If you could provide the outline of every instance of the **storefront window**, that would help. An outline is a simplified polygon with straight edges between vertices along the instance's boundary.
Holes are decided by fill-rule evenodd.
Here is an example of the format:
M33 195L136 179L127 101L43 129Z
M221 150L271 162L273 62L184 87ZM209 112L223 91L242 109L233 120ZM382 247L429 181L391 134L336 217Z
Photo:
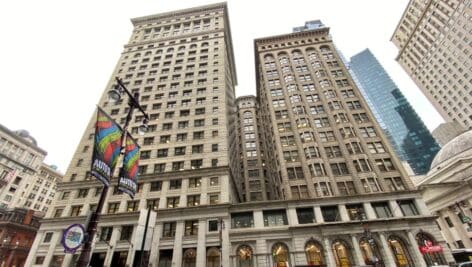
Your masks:
M306 243L305 249L307 260L307 264L310 266L324 266L324 258L322 250L322 246L317 242L313 240L311 240Z
M367 239L368 238L363 238L360 242L360 247L364 260L367 265L370 265L378 267L384 266L379 249L379 248L375 241L371 238Z
M412 263L411 259L406 248L404 244L405 244L401 239L395 236L391 236L388 241L390 248L391 249L394 256L394 259L397 267L409 267L413 266Z
M289 267L289 253L288 249L286 245L282 243L278 243L273 246L272 253L274 265L272 266L277 267Z
M333 243L332 247L334 256L335 256L336 264L337 267L352 267L350 253L348 248L346 244L342 241L337 241Z
M247 245L243 245L239 247L237 251L238 263L238 267L253 267L253 253L252 249L248 246Z

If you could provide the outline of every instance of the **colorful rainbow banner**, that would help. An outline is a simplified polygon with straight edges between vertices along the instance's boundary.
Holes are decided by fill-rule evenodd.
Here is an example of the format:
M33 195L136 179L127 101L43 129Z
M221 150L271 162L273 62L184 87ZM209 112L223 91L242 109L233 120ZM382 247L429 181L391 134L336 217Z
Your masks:
M134 196L137 192L137 184L139 164L139 146L135 140L131 136L127 131L125 153L123 161L123 167L120 171L118 186L118 190L128 194L132 199Z
M91 170L91 174L94 176L106 186L109 186L112 175L120 154L121 146L122 131L121 127L114 122L100 107L98 107L97 114L97 119L95 127L95 139Z

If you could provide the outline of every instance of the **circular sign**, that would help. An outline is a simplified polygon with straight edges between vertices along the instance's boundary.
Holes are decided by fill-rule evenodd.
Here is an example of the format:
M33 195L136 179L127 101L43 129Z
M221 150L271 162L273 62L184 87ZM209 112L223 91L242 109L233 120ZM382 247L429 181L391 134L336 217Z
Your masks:
M85 236L85 231L84 227L80 224L72 224L65 230L64 230L61 242L64 248L66 253L73 253L81 246Z

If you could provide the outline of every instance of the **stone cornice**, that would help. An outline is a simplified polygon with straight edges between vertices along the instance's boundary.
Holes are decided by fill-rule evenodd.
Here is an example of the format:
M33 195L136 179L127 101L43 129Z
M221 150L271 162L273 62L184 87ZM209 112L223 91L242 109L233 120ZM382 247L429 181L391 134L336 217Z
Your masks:
M9 129L1 124L0 125L0 131L1 131L8 135L12 138L26 146L30 148L31 148L44 156L48 155L47 154L47 152L38 146L32 143L27 141L21 137L19 136Z
M254 40L255 47L257 48L257 45L262 44L275 43L284 41L292 41L297 38L303 38L324 36L329 34L329 27L323 27L323 28L307 31L298 32L285 34L266 37L258 38Z
M226 13L227 6L225 2L217 3L208 5L173 11L161 13L156 14L147 16L139 17L131 19L132 24L135 26L142 24L164 19L173 18L180 16L184 16L194 14L198 12L202 13L211 11L219 9L223 9Z

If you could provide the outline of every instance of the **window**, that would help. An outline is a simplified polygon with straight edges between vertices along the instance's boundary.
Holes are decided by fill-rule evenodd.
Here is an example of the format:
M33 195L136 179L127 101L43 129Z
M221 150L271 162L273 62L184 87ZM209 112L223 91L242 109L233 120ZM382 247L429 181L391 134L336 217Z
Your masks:
M151 181L150 187L150 191L160 191L162 187L162 181L153 181L152 183Z
M304 179L304 175L302 167L290 167L292 168L287 168L287 172L289 180L290 179Z
M372 203L372 206L376 214L377 218L386 218L391 217L393 216L388 204L388 202L375 202L377 203Z
M330 222L339 221L340 219L339 211L337 206L322 206L321 209L322 215L325 222Z
M288 223L287 219L286 212L285 210L265 210L267 211L263 211L264 225L264 226L269 227L276 226L280 226L287 225Z
M35 263L33 264L38 265L42 265L44 263L45 257L46 256L37 256L35 259Z
M444 217L444 219L449 227L451 228L455 226L454 225L449 217Z
M218 151L218 144L212 144L212 152L214 152Z
M167 208L177 208L179 205L180 197L168 197L167 200Z
M388 177L390 178L385 178L385 180L386 184L390 191L406 190L404 189L406 189L404 184L402 178L398 177L391 177L393 178Z
M186 147L184 146L182 147L175 147L174 154L177 156L181 155L185 155L186 149Z
M219 230L218 224L219 224L218 220L209 220L208 223L208 232L215 232Z
M82 205L78 205L76 206L72 206L71 209L71 215L69 216L75 217L80 216L80 214L82 210Z
M187 139L187 134L185 133L179 133L181 134L177 134L176 139L177 143L178 142L186 141Z
M47 234L46 232L43 240L43 243L49 243L51 241L53 234L53 232L47 232Z
M253 214L252 212L243 212L239 213L231 213L231 228L235 229L242 228L250 228L254 227L254 223Z
M202 131L197 131L199 132L194 132L193 135L193 139L196 140L203 139L204 137L204 132Z
M361 220L366 219L364 212L363 205L361 204L349 204L345 206L348 213L350 220Z
M349 171L347 167L346 163L341 162L339 163L331 163L330 165L333 175L337 176L348 175L349 173Z
M310 208L297 208L296 210L298 221L299 224L303 224L314 223L315 221L315 216L314 211L312 207L308 207Z
M62 195L61 200L67 200L68 199L70 195L70 191L64 191Z
M410 216L419 215L419 213L413 200L399 200L397 202L401 209L404 216Z
M139 201L128 201L127 206L127 212L133 212L138 211L139 207Z
M187 206L190 207L199 206L200 204L200 195L188 195L187 198Z
M198 220L192 220L188 221L185 221L185 230L184 235L186 236L197 235L198 233Z
M120 240L130 240L133 232L133 225L124 225L121 227L121 231Z
M114 202L116 203L109 203L108 205L108 209L107 213L110 214L116 213L118 212L120 203L118 202Z
M395 170L395 168L391 160L392 159L386 158L382 159L376 159L375 162L377 166L381 172L386 172Z
M209 181L209 185L212 186L217 186L219 183L219 177L210 177Z
M180 189L181 187L182 180L178 179L173 179L175 180L170 180L169 183L169 190L173 190Z
M168 155L168 149L158 149L157 152L157 157L160 158L167 157Z
M64 208L57 208L54 210L54 214L53 216L54 218L58 218L61 217L64 210Z
M183 170L184 168L184 161L180 161L176 162L173 162L172 165L172 170L174 171Z
M368 178L366 179L361 179L361 182L365 193L377 192L381 191L376 178Z
M201 178L199 177L195 177L197 178L189 178L189 188L197 188L201 187Z
M102 241L110 241L112 235L113 229L113 227L102 227L99 233L99 240Z
M87 197L88 193L88 188L81 188L83 189L79 189L79 193L77 194L77 198L82 198Z
M160 164L155 164L154 167L154 173L160 173L165 172L165 168L166 164L164 163L158 163Z
M197 169L201 168L203 164L203 160L202 159L199 159L195 160L191 160L191 169Z
M201 145L193 145L192 148L192 154L196 154L203 153L203 144L199 144Z
M159 209L159 199L157 198L153 199L149 199L146 201L146 205L148 208L149 209L156 211Z
M175 236L176 226L176 222L167 222L163 224L163 236L161 237L173 237Z

